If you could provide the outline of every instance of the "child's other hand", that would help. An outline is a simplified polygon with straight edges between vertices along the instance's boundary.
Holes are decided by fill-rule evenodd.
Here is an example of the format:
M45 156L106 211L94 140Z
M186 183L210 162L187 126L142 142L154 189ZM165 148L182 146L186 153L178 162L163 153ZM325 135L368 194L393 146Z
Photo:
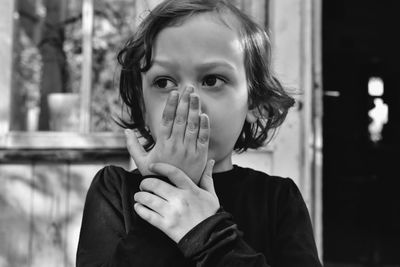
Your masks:
M208 116L205 114L200 114L200 101L198 95L192 93L194 88L186 88L182 95L180 101L178 92L174 91L169 94L163 113L161 123L157 137L156 143L152 150L147 153L139 142L135 133L129 130L126 131L127 145L129 152L142 175L154 174L149 169L149 164L159 162L168 163L180 169L187 175L197 184L200 179L207 162L209 138L210 130Z
M134 208L137 214L142 218L165 233L174 241L178 243L184 235L201 222L216 213L220 206L218 198L215 192L212 176L212 172L214 161L210 160L207 164L198 186L184 173L179 169L171 165L163 163L156 163L152 165L151 171L169 178L176 186L175 187L165 182L155 178L148 178L143 180L140 185L141 191L134 195L135 203Z

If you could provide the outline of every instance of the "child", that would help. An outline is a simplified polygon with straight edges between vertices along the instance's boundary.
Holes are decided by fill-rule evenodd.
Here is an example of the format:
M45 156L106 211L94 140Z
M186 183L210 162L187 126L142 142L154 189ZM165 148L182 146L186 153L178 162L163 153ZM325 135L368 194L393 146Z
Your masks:
M284 266L321 266L318 258L308 212L299 190L291 179L270 176L264 173L232 164L232 152L261 147L268 138L268 134L282 123L294 100L286 94L280 84L270 73L270 43L265 32L227 0L172 0L161 3L144 19L135 35L117 57L121 65L120 90L122 98L130 109L131 122L125 122L125 128L138 130L146 142L142 147L131 130L126 130L128 149L139 169L129 172L114 166L105 167L96 175L87 194L77 255L77 266Z

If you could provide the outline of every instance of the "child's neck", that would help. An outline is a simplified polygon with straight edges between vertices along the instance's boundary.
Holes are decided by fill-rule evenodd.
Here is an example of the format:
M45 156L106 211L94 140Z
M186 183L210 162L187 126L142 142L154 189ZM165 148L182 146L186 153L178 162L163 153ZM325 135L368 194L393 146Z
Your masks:
M218 173L228 171L232 169L233 167L232 160L232 156L230 153L230 155L218 161L216 161L213 169L213 173Z

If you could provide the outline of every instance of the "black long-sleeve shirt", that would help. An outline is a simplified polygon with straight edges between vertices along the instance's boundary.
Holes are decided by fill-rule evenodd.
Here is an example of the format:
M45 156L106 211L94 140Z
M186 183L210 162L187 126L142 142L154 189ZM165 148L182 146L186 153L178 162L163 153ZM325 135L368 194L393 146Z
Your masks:
M96 174L87 194L82 223L77 254L77 266L149 266L153 267L164 266L178 267L183 266L211 267L222 266L267 266L278 267L305 266L310 267L321 266L317 253L308 211L296 184L289 178L274 177L255 170L234 165L233 169L225 172L213 174L214 186L221 205L217 213L197 225L176 244L165 234L140 218L133 209L134 194L139 191L139 185L143 178L138 171L128 172L121 168L113 166L104 167Z

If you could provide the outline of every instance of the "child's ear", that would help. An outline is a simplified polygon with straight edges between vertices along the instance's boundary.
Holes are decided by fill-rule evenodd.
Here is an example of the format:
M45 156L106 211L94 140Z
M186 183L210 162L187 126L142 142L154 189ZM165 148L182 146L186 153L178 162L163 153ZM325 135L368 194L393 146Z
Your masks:
M263 118L264 119L268 118L268 111L263 107L258 106L251 109L249 109L246 115L246 121L250 123L254 123L255 122L259 119Z

